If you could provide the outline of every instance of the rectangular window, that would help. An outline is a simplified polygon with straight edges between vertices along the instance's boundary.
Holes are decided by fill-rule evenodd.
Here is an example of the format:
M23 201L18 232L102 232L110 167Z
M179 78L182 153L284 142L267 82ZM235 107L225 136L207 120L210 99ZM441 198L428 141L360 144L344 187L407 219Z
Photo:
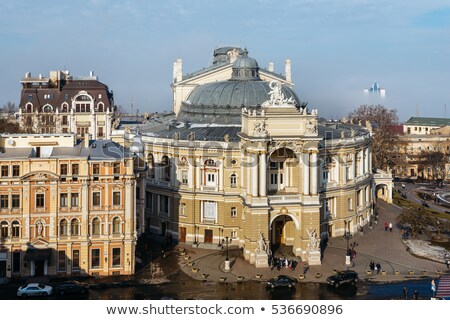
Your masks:
M15 251L17 252L13 252L13 261L12 272L15 273L19 273L20 271L20 258L21 256L20 251Z
M68 123L68 117L67 116L63 116L62 119L62 125L67 125Z
M65 251L58 251L58 269L59 271L63 271L66 270L66 256Z
M16 220L14 223L13 221L12 228L12 237L13 237L17 238L20 237L20 226L18 222Z
M206 185L209 186L216 186L216 173L214 172L207 172L206 175Z
M104 136L104 132L103 127L99 127L98 130L98 135L99 137L103 137Z
M113 193L113 205L117 205L115 206L121 205L121 196L120 192L116 191L114 192Z
M146 208L151 209L153 209L153 194L149 192L146 192Z
M7 195L0 195L0 208L3 209L8 209L9 205L9 196Z
M231 239L236 239L237 237L237 232L235 231L231 231L230 234Z
M180 206L180 215L182 216L186 216L186 205L185 203L181 203Z
M216 221L217 219L217 203L213 201L204 201L203 206L203 219L207 220L211 220Z
M231 210L231 216L232 218L236 218L237 216L237 209L236 207L232 207Z
M100 192L93 192L92 195L92 205L95 206L100 206Z
M169 212L169 200L168 196L160 195L159 196L159 213L168 214Z
M95 176L96 175L100 174L100 165L98 163L95 163L94 165L93 163L92 172Z
M60 207L67 207L68 205L68 194L66 193L61 193L60 196Z
M79 250L73 250L72 253L72 265L74 269L79 269L80 267L80 254Z
M119 267L121 264L121 249L119 248L113 248L112 251L113 258L112 265L114 267Z
M182 184L188 184L188 171L186 170L182 170Z
M79 173L79 164L72 164L72 175L78 175Z
M61 164L60 167L60 174L63 175L67 175L68 171L68 165L66 164Z
M1 168L1 177L7 177L9 174L9 166L5 165L2 165Z
M114 163L113 166L113 173L116 174L120 174L120 163Z
M36 194L36 208L44 208L45 206L45 195L43 194Z
M100 249L92 249L91 252L91 268L100 268Z
M16 177L20 176L20 166L18 165L13 165L12 167L12 171L13 177Z
M13 194L12 197L12 208L20 208L20 195L18 194Z
M77 193L71 193L71 207L78 207L79 205L79 194Z

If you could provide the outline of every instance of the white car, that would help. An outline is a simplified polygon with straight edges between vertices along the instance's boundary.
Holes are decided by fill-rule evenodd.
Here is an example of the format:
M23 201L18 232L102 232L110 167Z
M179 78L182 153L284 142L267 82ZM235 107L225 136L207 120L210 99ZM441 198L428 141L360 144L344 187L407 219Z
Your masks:
M17 292L17 296L21 297L36 296L47 296L51 295L53 291L52 287L47 285L36 283L31 283L24 286L19 287Z

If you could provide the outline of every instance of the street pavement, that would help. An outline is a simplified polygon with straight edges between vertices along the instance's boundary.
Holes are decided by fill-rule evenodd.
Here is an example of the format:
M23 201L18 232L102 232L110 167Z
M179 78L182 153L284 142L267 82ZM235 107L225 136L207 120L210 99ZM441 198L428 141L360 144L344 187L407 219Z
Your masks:
M303 262L300 262L295 270L285 269L280 270L268 268L257 268L242 257L240 249L229 246L229 256L231 264L231 270L226 272L224 268L226 252L218 246L216 250L198 248L190 245L179 245L173 249L173 253L178 254L178 262L180 269L193 278L199 280L234 282L249 280L257 280L264 281L281 274L291 275L301 281L316 282L325 282L327 277L339 270L351 269L357 271L361 280L385 282L401 281L409 279L419 279L424 277L437 278L440 274L448 272L444 263L435 262L411 255L401 238L400 231L396 226L396 218L401 211L399 207L379 201L377 205L379 209L378 223L371 229L365 228L364 234L354 235L349 244L354 246L356 254L350 267L345 266L345 258L347 243L342 237L331 238L323 253L322 265L318 266L310 266L304 274ZM376 263L380 263L382 271L378 274L368 274L369 265L372 260ZM294 257L285 250L275 252L275 256L293 259ZM384 230L384 221L391 222L394 226L392 232Z

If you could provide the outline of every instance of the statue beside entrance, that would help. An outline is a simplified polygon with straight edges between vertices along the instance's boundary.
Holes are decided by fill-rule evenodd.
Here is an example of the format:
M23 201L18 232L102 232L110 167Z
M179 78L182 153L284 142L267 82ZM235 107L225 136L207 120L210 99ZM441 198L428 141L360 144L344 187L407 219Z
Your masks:
M320 265L321 263L320 241L317 237L315 229L311 231L307 229L309 239L307 251L307 261L309 265Z
M268 260L268 252L270 251L267 244L266 243L263 235L260 231L258 242L258 245L255 251L256 255L256 257L255 264L256 268L262 268L269 267Z

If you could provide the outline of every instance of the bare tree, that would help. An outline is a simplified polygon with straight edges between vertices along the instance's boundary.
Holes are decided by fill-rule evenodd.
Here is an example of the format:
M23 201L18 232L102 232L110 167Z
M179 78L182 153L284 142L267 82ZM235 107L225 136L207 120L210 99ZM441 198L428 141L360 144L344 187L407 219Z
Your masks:
M5 103L1 109L2 112L6 112L7 113L12 114L16 111L16 107L15 103L9 101Z
M405 165L405 157L400 156L400 151L406 147L406 142L396 137L397 133L393 129L395 125L398 125L398 119L397 110L393 109L388 109L381 105L362 105L349 114L349 118L367 125L367 121L369 121L373 128L372 152L374 167L382 169L388 169Z
M0 119L0 133L24 133L27 131L22 130L17 122L12 122L5 119Z

